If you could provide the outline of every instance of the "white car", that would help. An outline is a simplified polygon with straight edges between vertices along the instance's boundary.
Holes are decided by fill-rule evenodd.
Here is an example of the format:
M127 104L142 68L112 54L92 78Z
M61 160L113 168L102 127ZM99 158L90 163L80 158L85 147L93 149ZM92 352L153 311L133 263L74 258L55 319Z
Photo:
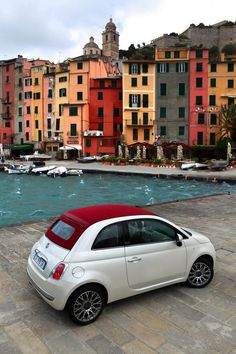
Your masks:
M180 227L146 210L137 207L114 204L93 206L72 210L65 213L58 218L34 246L28 259L27 271L32 285L47 303L57 310L67 308L72 319L78 324L85 325L96 320L107 303L169 285L186 281L191 287L200 288L209 284L213 277L215 262L215 250L208 238L194 231Z

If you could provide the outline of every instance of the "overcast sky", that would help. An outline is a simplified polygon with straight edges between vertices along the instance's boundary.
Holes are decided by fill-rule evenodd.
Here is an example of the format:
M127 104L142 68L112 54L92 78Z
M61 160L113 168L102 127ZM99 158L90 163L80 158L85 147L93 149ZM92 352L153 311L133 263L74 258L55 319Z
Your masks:
M35 58L48 59L56 63L82 54L82 49L92 35L101 49L102 41L101 34L104 30L107 22L112 18L120 35L120 49L127 49L132 42L136 47L137 44L148 43L153 39L172 32L180 33L187 29L192 22L196 25L202 23L209 25L226 20L236 22L236 0L199 0L195 1L190 0L63 0L0 0L1 5L0 18L0 59L8 59L13 58L20 54L30 59Z

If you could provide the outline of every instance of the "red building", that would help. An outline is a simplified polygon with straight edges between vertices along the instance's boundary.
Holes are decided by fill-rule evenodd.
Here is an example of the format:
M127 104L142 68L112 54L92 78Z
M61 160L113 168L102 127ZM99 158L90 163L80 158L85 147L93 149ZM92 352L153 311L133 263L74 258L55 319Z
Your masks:
M89 112L89 130L84 132L85 145L84 154L88 156L109 154L110 155L115 155L117 147L120 143L122 131L122 80L120 76L116 77L97 78L90 79L90 89Z
M196 49L194 50L190 50L190 79L189 92L190 102L189 107L190 111L189 118L189 145L200 145L207 144L208 109L208 49Z
M2 104L2 108L0 130L0 143L5 144L12 144L14 140L14 102L15 96L14 98L15 80L15 64L18 59L11 59L3 61L1 65L2 69L2 89L1 87L2 94L2 98L1 102Z

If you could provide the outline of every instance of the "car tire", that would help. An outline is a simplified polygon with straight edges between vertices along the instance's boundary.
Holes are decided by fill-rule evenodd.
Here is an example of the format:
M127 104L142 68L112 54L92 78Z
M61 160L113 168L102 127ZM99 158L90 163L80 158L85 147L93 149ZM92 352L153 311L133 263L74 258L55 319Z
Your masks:
M104 295L102 291L98 286L92 285L88 285L80 288L74 293L72 295L69 301L68 306L69 315L72 320L76 323L80 325L87 325L95 321L99 317L102 312L105 305L105 299Z
M211 281L213 277L214 273L213 266L211 262L207 259L203 257L201 257L195 261L191 268L187 279L187 283L190 287L197 288L202 288L208 285Z

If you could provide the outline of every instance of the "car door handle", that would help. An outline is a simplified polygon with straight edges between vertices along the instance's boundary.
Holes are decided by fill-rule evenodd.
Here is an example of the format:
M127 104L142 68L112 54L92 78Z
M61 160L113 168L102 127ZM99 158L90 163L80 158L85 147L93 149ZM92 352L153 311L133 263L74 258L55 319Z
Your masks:
M143 259L138 257L134 257L131 259L127 261L130 263L136 263L142 260Z

